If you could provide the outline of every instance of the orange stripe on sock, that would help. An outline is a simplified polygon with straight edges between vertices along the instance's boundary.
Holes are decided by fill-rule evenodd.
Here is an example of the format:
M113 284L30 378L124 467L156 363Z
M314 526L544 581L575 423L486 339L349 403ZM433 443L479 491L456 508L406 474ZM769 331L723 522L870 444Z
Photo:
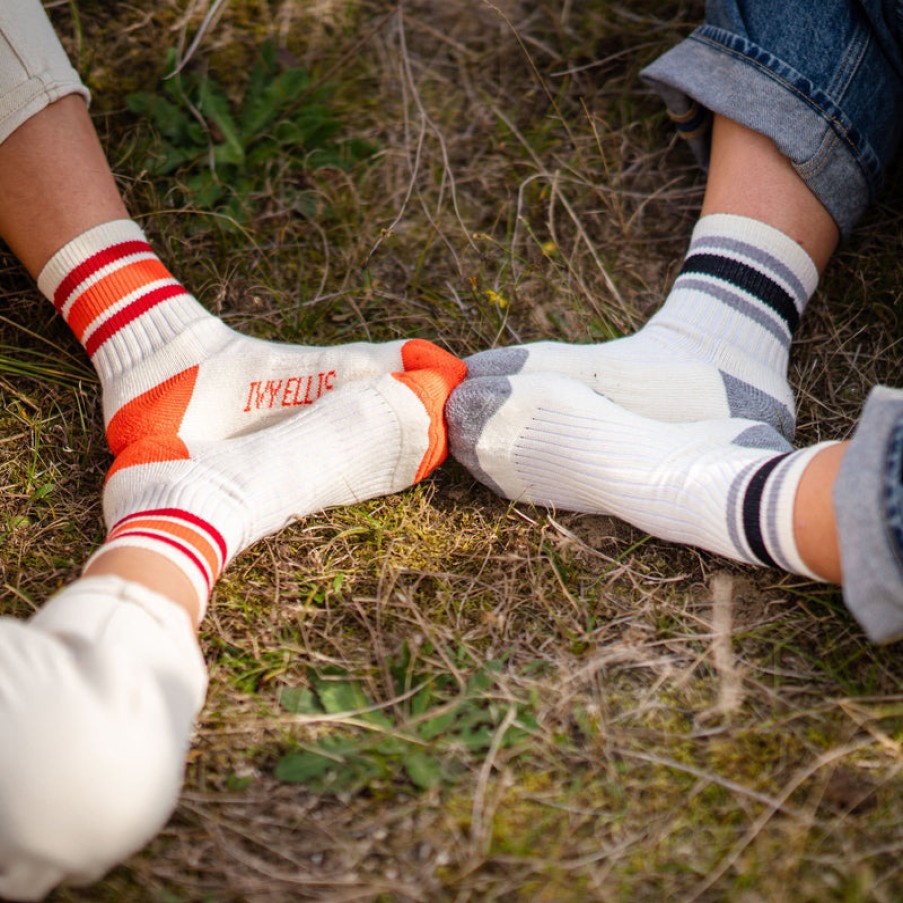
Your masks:
M120 470L137 465L179 460L188 460L190 456L187 446L177 435L160 434L143 438L125 447L116 457L106 477L107 481Z
M151 517L155 519L160 518L175 519L186 523L196 528L206 536L210 537L220 552L223 562L228 558L228 551L226 541L218 529L207 520L183 508L163 507L165 508L150 509L134 512L126 515L114 524L110 531L115 530L134 519Z
M194 529L173 521L154 519L133 519L111 531L106 541L110 541L134 531L143 530L153 530L163 532L184 542L192 547L208 564L213 581L218 578L222 564L212 544Z
M125 265L94 283L79 296L66 315L65 320L81 343L88 326L103 312L117 303L127 295L151 283L166 279L173 279L172 275L158 258L139 260Z
M108 444L115 457L128 446L151 435L177 434L192 398L200 366L194 365L135 398L121 407L112 417L106 431Z

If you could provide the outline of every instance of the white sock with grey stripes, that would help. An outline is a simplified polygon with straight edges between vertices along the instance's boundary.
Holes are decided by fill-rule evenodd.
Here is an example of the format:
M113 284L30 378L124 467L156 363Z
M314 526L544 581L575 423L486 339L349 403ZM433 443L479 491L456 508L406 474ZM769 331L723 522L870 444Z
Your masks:
M692 545L741 561L777 567L818 580L799 556L794 538L793 507L800 476L821 445L795 452L772 427L761 422L732 418L675 424L649 419L624 409L575 380L553 374L520 374L512 376L468 379L456 389L446 407L451 452L479 480L506 498L566 510L616 516L659 538Z
M794 331L819 278L815 265L803 249L783 233L759 221L733 215L717 214L704 217L696 225L685 263L664 305L641 331L630 337L591 346L544 342L483 352L466 360L470 377L506 375L522 372L560 373L578 380L636 413L670 422L737 417L768 423L789 440L793 438L795 423L793 396L787 381L788 354Z

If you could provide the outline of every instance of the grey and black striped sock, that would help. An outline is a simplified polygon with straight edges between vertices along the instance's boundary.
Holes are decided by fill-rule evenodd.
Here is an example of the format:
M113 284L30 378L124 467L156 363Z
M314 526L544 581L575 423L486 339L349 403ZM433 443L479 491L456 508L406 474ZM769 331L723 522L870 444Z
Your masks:
M788 236L757 220L718 213L702 218L696 226L684 265L664 305L641 331L634 335L602 344L579 345L545 342L484 352L467 359L470 376L477 378L527 372L554 372L574 378L632 411L659 420L677 422L734 417L765 422L791 440L795 429L794 402L786 377L790 345L801 316L818 282L818 271L805 251Z
M632 413L578 382L559 375L537 373L467 379L454 391L446 407L451 452L479 480L506 498L558 509L616 516L659 538L696 546L747 563L776 567L816 579L797 551L794 529L794 501L801 476L822 445L796 451L768 424L735 418L684 423L665 423Z

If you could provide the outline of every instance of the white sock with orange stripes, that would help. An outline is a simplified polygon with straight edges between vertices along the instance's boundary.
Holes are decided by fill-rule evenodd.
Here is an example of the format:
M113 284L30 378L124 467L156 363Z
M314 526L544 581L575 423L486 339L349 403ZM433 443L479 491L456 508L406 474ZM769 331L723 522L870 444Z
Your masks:
M86 350L101 379L108 441L115 456L130 444L151 434L178 435L182 440L223 438L242 434L304 409L346 383L387 373L426 367L437 348L424 340L398 341L381 344L359 343L323 348L285 345L254 339L237 333L209 313L176 281L152 250L139 226L129 219L102 224L73 239L52 257L38 277L39 288L55 305Z
M298 517L333 506L354 503L404 489L426 476L445 458L447 448L443 409L451 389L463 379L465 367L457 358L441 352L433 367L353 382L331 393L315 406L251 434L215 441L197 439L186 442L153 436L132 443L114 462L104 492L104 514L109 531L107 540L91 560L122 547L139 547L162 554L180 567L197 590L201 616L215 580L232 557L257 540L272 533Z

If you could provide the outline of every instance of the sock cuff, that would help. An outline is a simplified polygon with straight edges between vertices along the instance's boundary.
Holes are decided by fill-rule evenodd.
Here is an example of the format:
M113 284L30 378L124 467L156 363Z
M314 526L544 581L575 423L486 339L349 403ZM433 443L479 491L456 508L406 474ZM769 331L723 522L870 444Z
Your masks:
M759 220L733 214L709 214L699 219L693 231L689 253L708 248L727 255L736 254L746 258L757 268L766 270L781 280L793 294L800 314L815 290L819 279L819 273L811 257L798 243L781 231Z
M120 548L139 548L161 555L177 566L190 582L195 592L199 607L199 619L203 617L213 586L230 559L227 543L220 531L205 519L181 508L152 508L131 513L121 518L111 526L106 541L89 560L89 564L112 550Z
M67 276L99 252L116 245L133 242L146 244L151 251L144 232L134 220L123 219L111 221L91 228L72 239L52 256L42 269L37 278L38 287L47 298L53 301L58 290Z
M836 444L832 441L826 441L792 453L776 468L767 486L767 497L774 525L770 542L772 553L782 567L789 572L801 575L817 582L825 582L824 578L814 572L805 562L799 553L796 541L794 522L795 500L801 477L815 456L826 447Z
M814 455L829 443L822 443L809 448L772 457L747 469L740 477L741 490L731 490L732 499L729 509L729 527L735 544L751 562L788 571L824 583L822 578L809 568L800 555L796 543L794 527L794 505L800 478Z
M177 338L190 324L210 316L172 274L152 249L140 227L132 220L116 220L95 227L73 239L55 254L37 277L39 288L48 297L87 352L104 383L112 376L143 361L157 349Z

